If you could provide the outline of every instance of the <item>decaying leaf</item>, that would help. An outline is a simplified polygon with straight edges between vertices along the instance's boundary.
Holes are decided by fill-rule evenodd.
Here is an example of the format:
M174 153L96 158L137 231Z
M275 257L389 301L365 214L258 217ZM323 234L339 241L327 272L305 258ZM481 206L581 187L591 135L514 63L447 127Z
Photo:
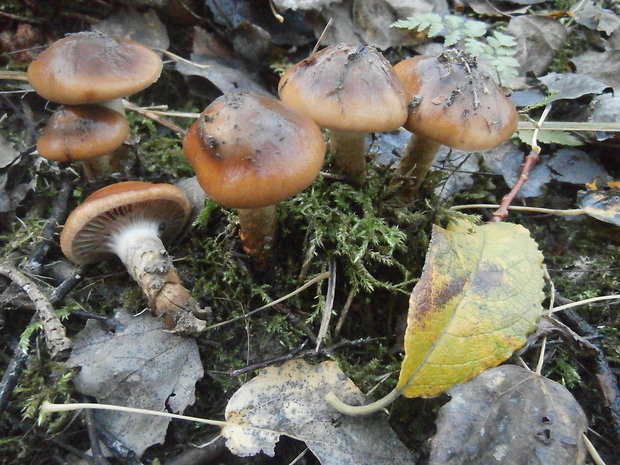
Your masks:
M560 48L564 46L568 33L565 27L558 21L548 16L538 15L525 15L512 17L505 32L516 38L517 44L517 52L516 57L520 64L519 75L523 76L526 72L531 71L538 75L544 73Z
M226 420L230 424L222 428L222 435L227 439L226 446L235 454L241 456L253 455L262 452L270 456L274 456L274 447L281 434L302 440L320 461L323 465L349 465L366 463L375 465L414 464L409 451L398 439L389 426L386 415L380 414L355 418L343 416L325 402L324 397L329 392L334 392L347 403L356 404L366 403L365 397L353 383L340 369L335 362L328 361L312 366L301 360L292 360L279 367L266 368L256 377L240 388L231 398L226 409Z
M93 29L112 36L116 36L136 41L153 48L167 50L170 44L166 27L160 20L154 10L149 10L144 13L140 13L134 10L121 10L121 11L93 25Z
M73 338L74 348L67 364L81 368L74 380L77 391L96 398L99 402L162 411L168 407L174 412L181 412L194 401L194 385L204 374L195 338L185 338L163 331L161 321L147 313L137 316L131 315L122 308L115 316L116 325L112 331L99 321L89 320L86 327ZM152 444L163 442L170 419L150 416L101 411L95 413L103 426L139 456Z
M407 329L405 335L405 355L397 388L407 397L429 397L443 392L455 384L471 379L479 373L502 362L526 342L526 336L536 328L536 322L542 313L543 285L542 255L527 229L518 225L506 223L494 223L478 226L462 221L451 225L448 229L434 228L422 275L411 295Z
M610 177L604 166L597 162L586 152L582 150L571 148L564 148L559 150L546 162L551 171L551 177L557 181L575 184L585 184L591 182L595 179L608 180Z
M484 372L470 382L452 388L448 393L453 399L440 409L437 424L437 433L433 440L429 465L462 465L501 464L505 465L536 464L578 465L585 463L585 448L581 437L587 428L587 419L579 404L565 387L551 380L514 365L505 365Z
M604 52L588 51L572 59L577 69L577 72L588 75L605 84L612 87L616 91L620 91L620 49L615 50L609 50Z
M548 100L549 103L561 99L575 99L588 94L599 94L605 90L608 86L587 75L575 73L551 73L538 78L547 88L550 93L556 92Z
M596 190L580 191L578 195L578 205L583 208L588 215L605 222L611 223L620 227L620 187L606 190Z

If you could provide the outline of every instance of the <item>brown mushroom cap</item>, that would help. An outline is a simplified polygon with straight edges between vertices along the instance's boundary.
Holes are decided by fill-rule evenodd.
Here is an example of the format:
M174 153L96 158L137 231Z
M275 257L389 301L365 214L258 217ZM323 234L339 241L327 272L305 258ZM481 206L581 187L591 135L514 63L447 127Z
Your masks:
M177 187L167 184L154 184L136 181L130 181L110 185L98 190L85 199L68 217L61 234L60 243L62 251L71 261L77 264L92 263L112 253L111 245L114 235L118 234L126 227L140 221L156 222L159 237L165 242L173 239L181 230L189 217L190 205L184 193Z
M47 159L59 162L67 162L73 160L84 160L97 157L111 153L123 144L129 133L129 125L125 117L114 111L98 105L83 105L79 106L66 106L55 112L47 123L37 144L37 149L40 155Z
M28 67L28 79L37 93L51 101L72 105L102 102L133 94L147 87L157 80L161 72L162 64L160 57L148 47L133 41L108 36L95 32L83 32L69 35L55 42L38 56Z
M339 130L361 132L390 131L399 128L407 118L408 95L387 60L374 47L337 44L324 49L289 68L281 78L278 91L282 101L307 114L321 127Z
M478 68L473 58L455 50L448 50L439 57L429 56L420 56L407 59L395 65L394 70L412 96L408 118L404 126L408 130L422 136L439 142L450 147L462 150L485 150L496 146L509 139L516 129L518 120L516 109L493 80Z
M199 183L209 196L222 205L235 208L256 208L276 204L296 194L310 185L318 174L324 160L325 144L319 128L309 117L277 100L252 93L239 92L222 95L210 104L186 133L183 143L185 156L194 168Z

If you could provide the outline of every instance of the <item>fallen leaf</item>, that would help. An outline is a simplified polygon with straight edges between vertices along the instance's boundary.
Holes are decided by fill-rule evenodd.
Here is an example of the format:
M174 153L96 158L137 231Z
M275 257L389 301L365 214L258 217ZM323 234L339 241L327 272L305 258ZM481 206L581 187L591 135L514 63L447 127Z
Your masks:
M252 92L267 96L272 96L259 81L259 77L245 68L243 63L238 60L231 59L225 60L202 55L192 54L191 58L192 62L180 61L176 62L176 68L181 74L191 76L198 76L207 79L223 93L239 91Z
M545 144L558 144L564 146L581 146L586 144L578 137L567 131L551 131L539 130L537 137L537 142ZM517 130L517 136L524 144L531 144L534 130L525 130Z
M405 342L405 355L397 388L405 397L429 397L442 393L455 384L467 381L486 369L500 364L526 342L527 335L536 328L536 322L542 313L543 285L542 255L527 229L519 225L507 223L492 223L479 226L460 220L445 229L435 226L421 277L411 294Z
M13 163L20 155L19 151L15 148L14 144L5 138L0 134L0 169L5 168L9 165Z
M144 13L140 13L134 10L123 10L92 26L92 29L102 32L108 35L121 37L141 43L149 47L167 50L170 44L166 27L160 20L154 10L148 10Z
M518 351L519 355L532 347L545 336L550 336L557 335L574 350L578 353L593 356L598 355L599 351L589 340L579 335L566 325L560 321L550 316L545 315L539 321L535 332L531 334L525 346Z
M587 75L575 73L551 73L538 78L547 88L549 93L556 92L548 100L549 103L557 100L566 99L575 99L588 94L601 94L608 86Z
M557 51L564 46L568 35L566 28L558 21L548 16L538 15L524 15L511 18L505 32L515 38L517 42L517 52L515 57L520 63L519 75L524 76L529 70L537 75L544 73L556 55Z
M161 321L147 313L137 316L130 315L125 309L120 309L115 317L116 324L112 331L99 321L89 320L85 328L74 337L72 354L67 362L69 366L81 368L74 380L74 384L79 392L96 398L99 402L162 411L183 412L186 406L194 402L194 385L204 374L195 339L182 337L163 331ZM122 440L124 445L132 450L139 456L152 444L163 442L170 419L145 415L126 414L117 412L98 411L94 413L105 429Z
M583 208L588 215L602 221L610 223L615 225L620 226L620 188L614 188L606 190L596 190L580 191L578 194L578 205Z
M255 455L261 452L273 457L275 444L281 435L286 435L303 441L323 465L340 465L371 464L375 465L414 464L411 453L399 440L388 424L386 415L381 413L365 417L351 417L342 415L324 401L326 393L333 392L342 400L351 404L366 404L366 398L353 383L340 369L336 363L329 361L316 365L310 365L302 360L291 360L279 367L270 367L261 371L259 375L244 385L231 397L226 408L226 419L229 424L222 428L221 434L226 438L226 445L231 452L239 456Z
M610 179L610 177L604 167L596 161L587 153L579 149L567 148L559 150L546 162L551 171L551 177L557 181L574 184L585 184L597 178L604 180Z
M590 29L600 31L610 35L617 29L620 27L620 19L615 13L608 9L603 8L599 5L594 3L592 0L588 0L581 4L574 12L574 17L576 22Z
M505 365L484 372L470 382L451 388L449 394L453 399L440 409L437 424L437 432L433 440L429 465L468 465L491 464L513 465L528 464L548 464L577 465L585 463L585 448L582 437L588 426L585 414L570 392L563 386L551 380L514 365Z
M588 110L588 121L595 122L612 122L614 123L620 121L620 96L612 93L606 93L595 97L589 105ZM616 138L615 139L620 140L620 133L597 131L595 134L598 141Z
M607 85L612 87L616 91L620 91L620 50L608 50L610 51L600 52L588 51L572 59L578 73L586 74Z

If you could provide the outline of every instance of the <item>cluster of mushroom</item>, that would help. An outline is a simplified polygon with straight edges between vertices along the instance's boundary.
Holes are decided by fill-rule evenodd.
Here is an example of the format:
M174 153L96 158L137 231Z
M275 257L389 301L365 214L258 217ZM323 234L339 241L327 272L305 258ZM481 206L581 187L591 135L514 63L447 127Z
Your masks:
M28 78L37 93L49 100L64 105L47 123L36 147L40 155L57 162L80 161L88 179L118 170L113 152L127 139L129 129L121 98L146 88L159 78L163 63L157 54L145 46L135 42L94 32L84 32L69 35L52 44L28 67ZM205 330L208 311L201 308L182 284L163 243L175 239L189 218L190 204L183 191L172 185L130 181L110 185L98 190L85 199L67 218L60 240L63 253L76 264L93 263L110 256L117 255L141 288L153 313L175 332L184 335L197 335Z
M118 171L118 160L114 153L125 141L129 133L129 126L124 113L122 98L145 89L158 79L162 69L162 62L159 56L149 48L136 42L106 35L96 32L82 32L69 35L55 42L38 56L28 67L28 80L38 94L52 102L65 105L54 113L45 127L37 145L38 153L45 158L59 162L80 161L88 179Z
M226 93L212 102L191 126L183 139L184 154L195 170L199 184L212 199L225 206L238 209L241 239L245 250L259 268L266 265L271 254L276 232L276 204L307 188L319 174L327 149L319 126L329 129L335 167L355 182L361 182L365 164L365 133L394 130L403 126L414 133L393 178L405 198L413 198L440 144L466 150L479 150L496 146L511 136L516 126L516 111L493 81L478 69L472 57L450 50L438 57L416 57L397 64L394 69L374 47L339 45L328 47L291 67L282 77L278 89L281 100L245 92ZM141 288L154 312L178 333L196 335L205 330L204 312L181 283L162 242L174 238L189 216L189 203L183 192L174 186L133 181L108 186L89 196L68 218L61 237L61 249L74 263L90 263L110 254L118 256ZM68 35L43 52L27 71L31 84L44 98L67 105L53 116L38 144L39 154L61 161L111 153L127 137L128 127L119 97L137 92L158 78L162 62L156 54L140 44L95 33ZM87 140L87 150L77 144L85 142L85 134L101 127L107 132ZM89 177L99 171L97 163L86 166ZM125 67L138 63L143 75Z

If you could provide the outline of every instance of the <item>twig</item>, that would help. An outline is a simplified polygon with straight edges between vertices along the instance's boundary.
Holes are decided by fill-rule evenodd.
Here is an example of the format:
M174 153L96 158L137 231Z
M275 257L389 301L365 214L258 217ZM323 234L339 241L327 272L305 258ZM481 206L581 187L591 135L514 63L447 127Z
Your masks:
M138 113L178 133L179 134L184 135L186 131L182 128L174 123L160 116L159 112L157 112L140 107L129 101L123 99L123 106L127 109Z
M606 465L604 461L594 446L584 433L582 437L587 450L591 457L593 461L596 465Z
M342 309L339 319L335 328L334 334L334 338L337 338L339 335L349 310L352 304L353 299L356 295L356 291L354 288L350 290L345 303Z
M12 394L22 374L28 354L22 350L21 346L18 341L14 341L13 345L13 356L12 358L6 367L5 372L0 383L0 413L4 412L8 404Z
M592 344L596 349L596 355L592 357L596 373L596 379L599 385L599 389L603 393L615 432L616 440L620 442L620 391L616 377L611 368L605 356L604 348L598 338L599 335L596 329L574 311L570 309L565 309L559 317L575 329L582 336L588 338ZM566 299L558 296L556 300L564 302L571 302Z
M316 343L316 353L320 350L329 327L329 323L334 302L336 281L336 264L334 259L332 259L329 264L329 273L328 286L325 304L322 311L322 316Z
M347 340L341 341L328 347L321 348L318 352L314 349L302 350L308 342L303 343L299 348L288 354L268 360L230 371L226 374L230 377L235 377L250 372L290 360L298 358L315 357L325 354L329 355L338 350L345 347L353 347L358 346L383 339L383 338L376 337L372 338L359 339L351 341Z
M508 210L521 211L536 213L545 213L566 216L574 216L586 214L586 209L553 209L537 207L519 206L511 206L507 206ZM496 204L470 204L468 205L457 205L450 207L450 210L457 211L468 209L500 208L500 205Z
M96 421L91 410L85 410L84 415L89 439L93 456L96 464L99 465L110 465L104 455L99 441L98 436L95 425Z
M546 314L551 314L560 311L579 306L601 301L611 300L615 300L620 299L620 295L609 295L607 296L602 296L586 299L579 301L568 303L554 308L547 312L543 312Z
M533 130L538 128L543 131L592 131L615 132L620 132L620 122L568 122L554 121L544 122L543 124L527 121L519 121L518 123L517 130Z
M55 199L50 215L45 224L41 233L40 241L35 247L23 268L30 274L40 274L43 267L43 261L49 251L53 241L53 237L56 233L60 224L64 222L67 214L67 207L69 198L72 192L72 188L74 179L66 170L61 175L61 183L59 191Z
M4 276L22 288L22 289L34 303L39 317L43 325L43 329L47 344L50 351L51 358L55 358L65 354L71 348L71 342L66 336L65 329L47 297L42 293L30 279L16 269L7 265L0 264L0 274Z
M142 462L137 457L135 452L127 447L115 436L102 426L100 422L95 421L94 424L100 439L106 446L117 458L122 460L127 465L142 465Z
M509 216L508 208L527 180L530 172L533 167L540 159L539 155L541 150L537 143L537 137L540 126L544 121L552 108L549 104L545 108L539 120L536 128L532 137L531 150L529 154L525 157L525 161L520 176L510 192L503 197L500 203L500 207L493 213L493 216L490 221L493 222L499 222Z
M330 276L330 272L325 272L318 275L295 290L290 293L263 306L253 310L239 317L234 318L208 326L206 330L212 329L226 325L240 320L244 320L248 317L252 315L268 308L272 307L281 302L286 300L291 297L299 293L315 283L327 278Z
M191 449L185 451L165 463L165 465L205 465L212 462L223 454L227 450L225 446L225 438L219 434L215 439L210 441L204 446L194 447Z

